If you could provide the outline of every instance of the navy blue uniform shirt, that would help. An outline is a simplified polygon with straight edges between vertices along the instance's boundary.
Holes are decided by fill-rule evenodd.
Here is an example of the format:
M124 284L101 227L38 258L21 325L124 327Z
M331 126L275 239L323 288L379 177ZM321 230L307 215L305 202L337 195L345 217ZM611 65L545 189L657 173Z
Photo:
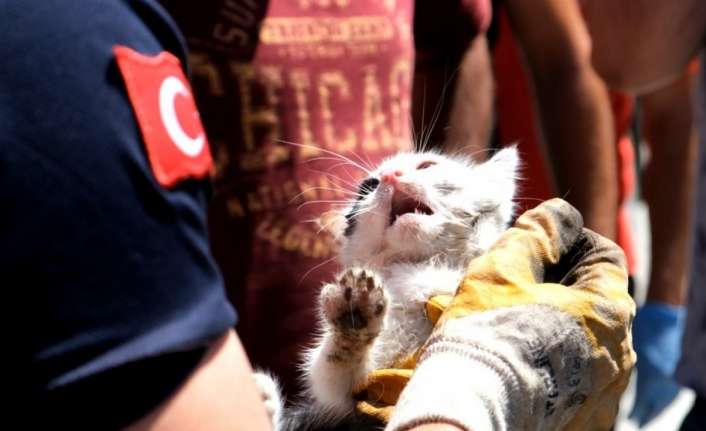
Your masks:
M150 167L139 128L112 50L118 43L148 56L168 50L186 64L184 45L174 24L161 8L152 1L102 0L0 0L0 267L5 308L13 318L7 327L3 355L14 385L4 386L13 403L30 412L25 421L44 421L59 429L63 424L96 429L117 428L139 418L171 394L199 362L208 344L234 324L235 314L225 298L221 278L209 253L206 222L207 182L188 179L167 190L158 184Z

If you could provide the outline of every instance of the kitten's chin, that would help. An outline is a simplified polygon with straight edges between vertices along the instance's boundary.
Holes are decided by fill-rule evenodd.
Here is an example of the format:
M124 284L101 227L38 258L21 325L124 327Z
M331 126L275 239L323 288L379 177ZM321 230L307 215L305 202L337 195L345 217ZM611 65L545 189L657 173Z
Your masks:
M386 248L397 253L407 254L417 256L432 253L431 249L434 237L441 233L434 223L434 216L421 214L409 213L401 216L390 226L387 229L384 236L385 240Z

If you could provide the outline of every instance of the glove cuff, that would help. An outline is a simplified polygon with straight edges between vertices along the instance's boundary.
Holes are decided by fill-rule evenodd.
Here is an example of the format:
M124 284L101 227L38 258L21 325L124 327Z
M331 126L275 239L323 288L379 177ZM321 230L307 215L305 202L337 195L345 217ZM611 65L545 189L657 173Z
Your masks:
M501 356L496 353L478 346L473 346L451 337L433 337L419 361L414 375L401 395L387 430L400 431L408 430L420 425L435 423L447 423L468 431L503 429L519 429L508 407L521 401L518 381L512 368Z

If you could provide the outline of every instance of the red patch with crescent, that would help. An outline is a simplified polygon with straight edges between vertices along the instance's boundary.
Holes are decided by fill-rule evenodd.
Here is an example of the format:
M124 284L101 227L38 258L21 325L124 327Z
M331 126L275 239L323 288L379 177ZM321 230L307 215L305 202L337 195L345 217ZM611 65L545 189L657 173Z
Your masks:
M183 72L179 59L170 53L162 52L155 56L146 56L124 46L115 46L113 50L144 140L150 165L157 181L164 187L172 187L182 180L190 178L202 178L208 174L212 166L212 158L207 140L192 93L191 88Z

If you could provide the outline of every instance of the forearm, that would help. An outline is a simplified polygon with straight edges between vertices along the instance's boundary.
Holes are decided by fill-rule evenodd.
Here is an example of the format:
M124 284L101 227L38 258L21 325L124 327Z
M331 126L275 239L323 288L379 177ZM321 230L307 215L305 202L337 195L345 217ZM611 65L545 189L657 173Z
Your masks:
M686 75L671 85L641 98L643 109L643 131L651 150L651 159L644 175L644 196L649 206L652 239L651 243L652 263L648 300L680 306L685 302L690 245L689 239L692 216L697 147L697 135L692 122L691 95L691 79Z
M416 48L414 82L412 98L412 116L417 148L443 148L447 151L462 150L466 153L485 148L491 129L492 107L492 72L485 34L490 18L490 0L478 0L473 2L444 1L440 2L415 1L414 35Z
M460 68L447 128L444 140L443 151L449 153L467 154L477 161L486 160L493 122L493 109L494 83L492 67L486 37L482 34L472 41L465 55Z
M173 395L154 411L127 429L133 431L150 430L154 431L167 430L171 431L203 429L214 430L270 430L271 426L266 415L264 405L256 388L249 363L236 334L231 329L213 345L202 362L187 380Z
M615 238L618 199L615 139L607 89L591 66L591 41L575 1L563 0L544 0L538 1L508 0L508 14L532 75L542 136L547 152L547 157L554 177L557 194L570 202L583 214L586 226L610 238Z
M589 69L570 72L576 76L568 76L557 80L536 79L537 102L544 140L555 183L557 194L573 204L583 214L586 226L611 239L615 238L618 199L615 139L607 91L603 84L594 72Z
M460 67L462 56L439 59L432 53L417 51L416 55L412 96L412 114L414 146L419 151L427 150L442 147L445 140L445 130L449 121L453 98L459 80L458 73L452 73Z

